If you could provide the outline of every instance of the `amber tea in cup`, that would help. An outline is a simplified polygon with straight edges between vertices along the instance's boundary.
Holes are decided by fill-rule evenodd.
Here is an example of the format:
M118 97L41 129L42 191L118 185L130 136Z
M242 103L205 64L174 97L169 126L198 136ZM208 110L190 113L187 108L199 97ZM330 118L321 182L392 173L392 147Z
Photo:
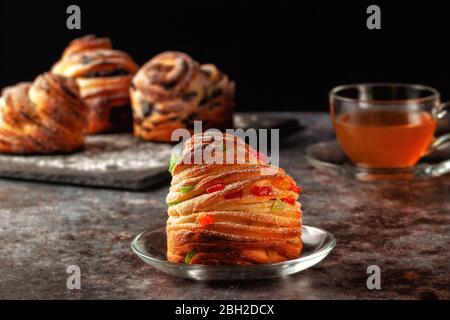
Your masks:
M443 116L448 104L441 104L439 94L435 89L426 86L403 84L360 84L356 85L339 86L330 92L330 105L331 115L337 138L344 152L354 164L362 167L395 169L412 167L426 154L436 147L434 135L437 124L437 119Z

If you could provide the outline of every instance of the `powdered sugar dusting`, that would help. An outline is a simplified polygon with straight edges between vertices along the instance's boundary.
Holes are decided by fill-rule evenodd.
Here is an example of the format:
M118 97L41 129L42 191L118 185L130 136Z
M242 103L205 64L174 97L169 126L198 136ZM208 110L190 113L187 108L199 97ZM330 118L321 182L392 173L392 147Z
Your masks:
M86 138L85 146L85 150L69 155L24 156L10 156L4 155L0 156L0 162L7 161L13 163L38 167L42 170L46 168L57 169L68 169L82 172L99 171L114 171L123 170L132 171L136 170L140 171L146 169L159 167L167 165L172 146L167 144L144 142L137 141L130 135L125 134L123 135L108 135L90 136Z

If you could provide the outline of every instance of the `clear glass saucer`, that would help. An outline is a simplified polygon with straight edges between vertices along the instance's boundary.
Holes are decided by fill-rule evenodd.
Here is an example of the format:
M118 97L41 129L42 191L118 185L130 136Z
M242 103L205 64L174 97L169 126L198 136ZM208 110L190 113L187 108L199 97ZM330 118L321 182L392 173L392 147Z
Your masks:
M333 235L322 229L308 226L302 226L302 235L303 249L300 258L279 263L252 265L218 266L177 263L168 262L166 258L166 236L165 227L161 227L138 235L132 242L131 247L135 254L146 263L163 272L174 276L198 280L210 281L221 280L233 280L256 279L275 278L285 276L299 272L308 268L318 263L326 257L336 245L336 240Z
M403 169L373 169L355 166L347 157L342 150L337 140L321 142L307 146L304 151L304 156L310 164L319 169L330 174L339 175L363 181L384 180L394 179L407 180L426 179L441 176L450 173L450 148L443 148L426 157L423 157L417 165L411 168Z

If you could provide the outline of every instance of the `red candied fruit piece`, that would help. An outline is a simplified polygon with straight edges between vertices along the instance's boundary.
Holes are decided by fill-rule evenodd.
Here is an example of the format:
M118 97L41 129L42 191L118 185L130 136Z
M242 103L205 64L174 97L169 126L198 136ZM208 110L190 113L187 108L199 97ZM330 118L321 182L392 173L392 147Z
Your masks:
M198 219L198 223L202 226L207 226L205 225L213 224L215 221L213 217L209 215L204 215Z
M282 198L281 201L283 201L283 202L288 204L293 205L295 204L296 200L292 198Z
M251 190L252 194L253 194L257 196L264 196L271 195L273 194L273 190L272 187L268 186L253 186Z
M289 189L289 190L300 194L302 192L302 188L299 186L295 185L290 188Z
M238 190L240 191L233 192L225 195L224 198L227 199L242 198L243 196L243 192L242 190Z
M214 185L206 189L207 194L208 193L211 193L219 191L224 189L225 187L225 185L223 184L217 184L215 185Z

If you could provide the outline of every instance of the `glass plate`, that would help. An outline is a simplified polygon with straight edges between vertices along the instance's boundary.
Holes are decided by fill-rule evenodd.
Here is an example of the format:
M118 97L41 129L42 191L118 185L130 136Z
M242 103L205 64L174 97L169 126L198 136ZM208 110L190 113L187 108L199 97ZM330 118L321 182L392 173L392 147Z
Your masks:
M132 250L146 263L163 272L174 276L198 280L233 280L254 279L275 278L296 273L306 269L318 263L327 256L336 244L336 240L333 235L322 229L308 226L302 226L302 235L303 249L301 255L298 259L278 263L251 265L215 266L178 263L171 263L166 260L166 236L165 227L161 227L157 229L145 232L137 236L133 241L131 245Z
M442 148L430 155L421 159L417 165L412 168L404 169L371 169L355 166L347 157L342 150L337 140L322 142L309 145L305 148L304 155L308 162L315 167L330 174L339 175L364 181L395 179L415 180L416 179L426 179L441 176L450 172L450 148Z

